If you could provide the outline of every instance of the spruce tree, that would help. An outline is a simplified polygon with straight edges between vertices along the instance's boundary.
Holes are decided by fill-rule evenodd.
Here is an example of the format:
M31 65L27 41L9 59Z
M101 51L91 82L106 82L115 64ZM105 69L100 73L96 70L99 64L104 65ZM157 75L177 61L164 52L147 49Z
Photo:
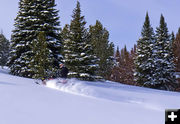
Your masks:
M45 32L40 32L37 38L37 40L34 40L33 43L32 47L33 55L31 59L30 60L30 66L32 67L30 67L33 72L34 73L33 78L38 79L43 79L48 77L50 72L51 72L52 68L52 64L51 66L52 61L50 57L50 55L52 51L48 49L46 39Z
M150 20L147 12L146 14L145 21L143 26L141 34L141 38L137 41L137 45L135 61L135 71L134 76L135 82L141 85L142 86L146 86L151 87L149 86L153 85L152 77L153 75L153 61L152 56L153 52L154 34L152 26L151 28Z
M85 27L86 22L85 21L84 16L81 16L80 2L77 2L77 5L73 12L72 18L70 26L66 25L64 29L63 28L62 36L65 36L65 39L63 39L63 46L64 44L63 52L65 64L69 69L70 70L69 77L73 77L84 80L94 80L99 77L96 76L96 72L98 68L97 59L95 55L93 53L91 44L89 43L87 30Z
M72 43L70 41L70 28L68 24L66 24L62 30L60 34L60 35L62 38L62 47L63 45L62 50L62 56L65 57L66 54L72 50L68 50L70 44L68 43ZM65 62L64 58L63 60Z
M29 65L30 61L29 58L32 58L32 50L31 46L33 41L38 38L37 37L40 31L46 32L45 33L46 37L46 41L49 49L52 51L51 56L52 61L53 59L52 65L57 65L59 60L60 60L59 56L60 52L60 48L61 44L59 40L60 40L58 35L59 31L59 26L60 22L58 21L59 17L58 16L58 12L55 8L56 5L54 0L20 0L19 5L19 11L15 20L14 28L13 33L11 39L11 46L12 48L10 60L8 64L9 64L11 71L12 74L27 77L31 77L34 75Z
M159 27L157 27L156 32L156 38L154 46L153 60L154 62L153 84L152 86L153 88L169 90L174 90L176 86L175 73L174 75L175 69L174 62L174 56L172 56L172 44L170 40L170 35L168 34L168 30L167 25L164 19L163 14L162 16L161 14L160 23Z
M108 79L108 78L110 75L111 70L113 67L114 61L113 63L114 49L114 44L111 42L109 42L109 33L106 28L104 28L100 21L96 21L96 23L93 27L92 25L89 27L90 41L92 45L93 49L93 51L95 54L99 59L100 60L99 63L100 68L98 72L103 78Z
M7 65L9 55L10 47L9 41L7 40L3 34L0 34L0 66L2 66L2 67Z

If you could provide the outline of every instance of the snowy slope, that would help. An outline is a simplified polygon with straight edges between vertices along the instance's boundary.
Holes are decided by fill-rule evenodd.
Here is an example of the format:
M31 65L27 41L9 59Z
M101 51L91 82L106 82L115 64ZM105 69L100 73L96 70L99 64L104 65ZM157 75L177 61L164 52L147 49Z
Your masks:
M74 79L69 80L68 83L63 85L61 84L56 85L56 80L52 80L48 82L47 87L35 84L34 80L30 79L13 76L9 75L7 70L3 69L0 69L0 124L122 124L163 124L165 120L164 117L164 112L166 108L180 108L180 93L168 92L137 87L119 84L111 82L88 82L78 81Z

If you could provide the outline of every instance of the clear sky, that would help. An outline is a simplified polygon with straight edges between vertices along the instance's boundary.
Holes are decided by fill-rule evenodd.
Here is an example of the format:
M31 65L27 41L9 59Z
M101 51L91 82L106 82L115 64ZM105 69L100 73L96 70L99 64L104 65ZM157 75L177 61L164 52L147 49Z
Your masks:
M104 26L109 30L110 34L110 41L114 42L115 45L121 48L126 44L128 49L132 48L140 36L141 31L144 21L146 12L148 11L150 18L151 23L154 29L159 25L159 21L161 13L163 14L167 23L170 32L174 31L176 33L180 25L180 0L79 0L81 4L82 11L82 15L84 15L87 22L87 27L92 24L93 26L97 20L101 21ZM18 11L18 0L0 0L0 28L5 36L10 39L12 29L13 29L14 20ZM56 0L57 8L61 12L59 12L61 27L63 27L65 23L70 23L72 12L76 4L76 0Z

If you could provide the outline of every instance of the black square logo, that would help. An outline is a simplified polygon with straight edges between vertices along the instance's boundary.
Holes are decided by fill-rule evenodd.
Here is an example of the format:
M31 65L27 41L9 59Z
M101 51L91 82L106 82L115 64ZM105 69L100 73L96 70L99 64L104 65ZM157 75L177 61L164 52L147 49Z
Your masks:
M180 124L180 109L167 109L165 112L165 124Z

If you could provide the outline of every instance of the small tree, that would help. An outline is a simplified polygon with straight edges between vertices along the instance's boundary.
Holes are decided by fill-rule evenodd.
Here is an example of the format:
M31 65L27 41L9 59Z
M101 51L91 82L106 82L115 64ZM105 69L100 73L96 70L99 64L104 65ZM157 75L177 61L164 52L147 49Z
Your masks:
M33 57L32 56L31 61L29 65L31 67L29 67L33 73L33 75L34 73L33 78L39 79L42 79L48 76L52 69L52 64L51 66L52 60L50 56L52 51L48 49L46 39L45 33L44 32L40 32L37 38L37 40L34 40L33 43L32 47L33 53L32 51Z

